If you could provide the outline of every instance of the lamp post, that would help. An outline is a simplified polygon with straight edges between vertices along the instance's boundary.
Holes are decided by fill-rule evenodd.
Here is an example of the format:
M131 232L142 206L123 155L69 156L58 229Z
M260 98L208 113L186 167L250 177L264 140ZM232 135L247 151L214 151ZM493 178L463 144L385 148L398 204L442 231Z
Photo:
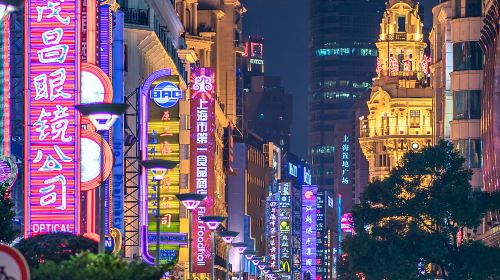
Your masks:
M177 194L176 196L183 204L186 209L188 209L189 231L188 241L189 267L189 274L188 279L191 279L192 273L192 254L191 250L192 236L192 211L196 209L199 205L203 199L205 199L206 195L202 194L194 193L186 193L182 194Z
M244 262L244 258L243 255L247 248L247 246L246 244L242 242L237 242L239 243L233 243L232 245L235 249L240 255L240 271L239 276L240 280L242 277L242 273L244 265L243 260Z
M120 115L124 113L127 107L127 104L107 103L93 103L91 104L81 104L75 106L77 110L91 121L100 135L100 184L98 192L99 192L100 209L96 212L99 218L96 220L100 221L99 232L99 236L98 253L105 253L105 202L104 177L104 158L103 153L104 147L104 132L109 130L113 125Z
M217 216L204 216L200 218L207 226L210 229L211 233L211 238L212 256L211 273L211 277L210 279L214 280L215 278L215 237L214 233L215 231L226 218L225 217Z
M14 11L16 10L23 4L24 0L0 0L0 21L2 21L4 17L8 16L9 13Z
M246 251L244 254L246 261L246 262L248 266L248 273L251 277L252 272L251 265L251 261L254 257L255 256L255 252L253 251Z
M160 212L160 194L161 196L160 187L160 183L168 172L169 169L173 169L178 164L174 161L155 159L151 160L146 160L139 162L143 167L151 172L153 176L153 180L157 182L156 193L156 238L155 263L156 267L160 267L160 221L161 217Z
M226 271L226 280L229 280L229 261L230 253L229 255L231 243L237 235L238 236L239 233L234 231L219 231L218 234L223 240L226 243L227 247L227 252Z

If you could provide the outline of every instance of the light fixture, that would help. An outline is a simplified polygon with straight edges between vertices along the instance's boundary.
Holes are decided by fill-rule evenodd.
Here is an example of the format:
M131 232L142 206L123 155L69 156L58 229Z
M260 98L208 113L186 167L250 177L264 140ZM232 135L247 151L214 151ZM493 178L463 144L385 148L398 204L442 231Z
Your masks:
M261 262L258 266L258 267L260 270L264 270L267 265L268 264L262 263Z
M10 13L16 10L21 6L24 1L25 0L4 0L0 1L0 21Z
M207 226L210 230L215 231L226 218L225 217L217 216L204 216L200 218Z
M178 163L174 162L175 161L165 160L154 159L152 160L145 160L140 162L140 164L151 172L155 181L159 181L163 180L165 176L168 172L168 170L172 169L176 167Z
M233 243L232 246L238 253L243 254L247 248L247 245L246 244L242 242L237 242L239 243Z
M257 266L260 262L260 260L256 259L252 259L252 263Z
M255 254L255 252L253 251L246 251L244 254L246 259L248 260L252 260L254 258Z
M183 204L185 208L191 211L192 210L196 209L206 196L207 195L195 193L185 193L183 194L177 194L176 196Z
M223 239L226 244L230 244L239 233L234 231L219 231L217 234Z
M112 103L92 103L88 104L81 104L75 106L81 114L89 118L92 124L95 126L96 130L101 131L109 130L113 125L119 116L124 113L128 106L126 104Z

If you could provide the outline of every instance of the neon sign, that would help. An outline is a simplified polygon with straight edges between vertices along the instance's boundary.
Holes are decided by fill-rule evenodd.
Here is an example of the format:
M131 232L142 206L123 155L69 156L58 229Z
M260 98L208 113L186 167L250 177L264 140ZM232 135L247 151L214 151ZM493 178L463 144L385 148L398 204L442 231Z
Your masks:
M290 183L284 182L286 183L280 183L280 189L279 212L279 270L286 273L290 273L291 271L291 208L291 202Z
M311 173L309 168L305 167L303 167L303 180L305 184L310 185L312 184L312 178Z
M143 259L148 263L153 264L157 249L155 245L157 239L156 222L160 218L160 263L167 263L177 258L179 253L179 243L170 242L172 234L176 234L180 232L179 209L180 204L175 195L179 193L180 175L179 165L168 171L167 175L160 182L160 197L157 197L158 182L154 180L152 173L143 168L141 176L141 202L140 206L141 228L141 248ZM178 81L178 76L171 76L168 68L153 73L146 81L141 89L141 110L142 160L159 159L168 160L180 163L180 147L179 143L180 123L178 100L168 108L160 107L157 101L151 98L153 92L159 85L167 83L174 86ZM160 209L158 214L157 208L159 202Z
M350 159L350 140L348 136L346 135L345 134L343 139L342 146L342 166L341 164L342 170L342 175L341 179L342 184L349 184L350 180L349 179Z
M351 213L344 213L341 218L341 229L343 232L352 233L353 231L353 218Z
M25 237L46 233L62 231L78 234L80 230L80 211L79 160L79 116L74 106L79 103L80 69L80 1L74 0L26 0L25 5L25 37L26 47L25 52L28 56L25 63L26 114L25 121L25 133L27 141L25 148L25 172L26 176L25 195Z
M288 164L289 168L288 167L289 171L289 175L294 176L292 177L297 177L298 175L298 169L297 165L294 164L289 162Z
M302 237L301 250L302 254L301 267L302 276L301 279L305 279L308 274L310 279L316 279L316 248L317 238L316 234L317 218L317 186L302 186Z
M215 143L215 101L216 97L215 88L215 71L211 68L191 68L191 87L190 116L191 114L190 124L191 128L190 133L190 165L191 175L190 180L191 191L201 194L206 194L207 198L201 202L200 206L192 212L192 225L194 236L192 246L192 268L194 273L209 273L211 270L211 241L210 232L207 226L201 221L201 217L207 215L212 215L214 212L214 194L215 176L214 171Z
M267 250L267 254L269 266L272 270L278 270L278 253L279 241L278 230L279 226L278 217L278 211L279 203L277 199L278 195L270 197L272 198L267 203L267 213L268 211L267 220L267 240L266 244Z
M420 68L422 72L426 75L429 73L429 63L431 62L431 58L426 55L423 55L419 63Z

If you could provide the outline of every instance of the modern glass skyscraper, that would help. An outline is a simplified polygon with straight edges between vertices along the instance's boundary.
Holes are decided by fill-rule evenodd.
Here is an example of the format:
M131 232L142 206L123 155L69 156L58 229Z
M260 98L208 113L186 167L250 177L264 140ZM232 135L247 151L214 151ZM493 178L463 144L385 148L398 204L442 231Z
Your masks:
M311 0L310 19L311 36L310 55L309 135L309 155L311 160L313 173L313 182L325 189L341 193L341 189L349 193L349 201L353 195L355 186L356 154L360 152L355 133L354 104L365 94L369 94L369 88L375 75L377 51L375 44L380 30L380 23L385 7L384 0Z

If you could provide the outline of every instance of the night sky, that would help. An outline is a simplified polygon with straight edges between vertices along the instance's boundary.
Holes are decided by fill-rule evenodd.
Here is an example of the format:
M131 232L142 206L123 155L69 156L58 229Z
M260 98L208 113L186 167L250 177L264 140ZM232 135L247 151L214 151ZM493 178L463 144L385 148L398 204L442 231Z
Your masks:
M284 89L294 96L294 108L292 132L292 152L306 158L307 154L307 120L308 72L309 16L309 0L241 0L248 11L244 16L243 28L245 36L252 35L263 36L265 41L264 51L265 59L265 75L281 76ZM439 0L423 0L425 11L425 23L429 26L432 20L432 8Z

